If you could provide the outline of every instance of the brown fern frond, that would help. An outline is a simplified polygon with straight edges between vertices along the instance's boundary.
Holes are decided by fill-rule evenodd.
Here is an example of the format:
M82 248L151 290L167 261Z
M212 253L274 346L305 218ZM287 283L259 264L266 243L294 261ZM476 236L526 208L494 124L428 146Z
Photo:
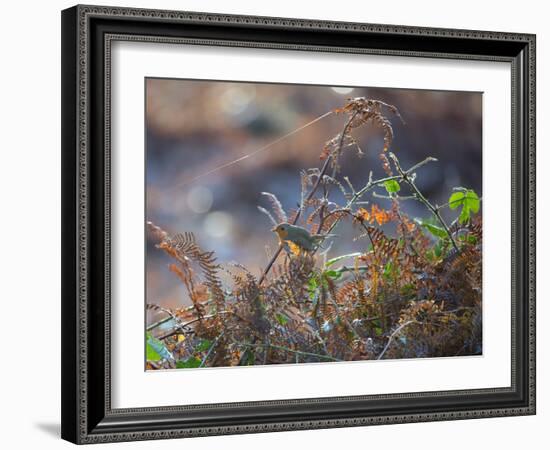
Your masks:
M300 173L300 177L301 187L300 196L301 200L300 204L303 208L304 206L304 202L308 194L308 188L313 185L312 179L312 175L303 169Z
M288 218L286 213L283 208L282 205L278 199L274 194L267 192L262 192L261 194L267 197L270 202L271 206L276 218L280 222L278 223L288 222Z
M336 110L337 113L346 113L355 117L353 122L349 129L353 129L370 122L383 130L384 134L384 151L387 151L391 145L394 135L392 125L390 121L384 113L384 109L388 110L399 118L403 122L404 122L397 108L393 105L388 104L379 100L368 99L363 97L356 97L358 98L349 99L347 104L342 108Z
M340 222L344 218L349 217L351 214L350 210L346 208L341 208L339 209L335 209L329 212L324 218L323 225L321 229L317 231L317 234L324 234L329 232L333 227L335 223Z
M320 215L321 211L326 207L326 204L322 203L322 204L315 208L308 216L306 220L306 224L310 225L315 221L316 217Z
M147 221L146 223L148 231L150 232L152 236L154 236L157 241L160 242L164 241L168 236L168 233L161 228L150 221Z
M213 252L203 250L191 232L172 236L148 221L148 237L171 258L169 268L187 289L192 305L167 311L177 319L163 315L150 326L152 330L165 323L176 323L183 331L174 328L160 337L175 359L170 367L165 363L147 362L150 369L174 368L176 362L198 357L202 366L248 365L370 359L434 357L481 353L482 309L481 239L482 235L481 214L473 215L469 223L451 223L449 236L434 241L431 230L414 223L399 203L411 197L389 196L391 207L372 203L374 189L388 179L413 180L413 173L430 158L403 172L398 161L387 151L394 139L393 114L401 118L395 106L362 97L348 100L343 108L334 112L345 114L346 123L341 132L327 140L321 156L326 161L319 168L300 170L300 194L286 212L276 195L263 191L268 200L257 209L274 225L286 221L304 227L311 234L330 234L338 222L349 216L363 233L359 238L367 237L372 248L362 241L357 247L365 247L360 254L349 253L351 245L346 232L338 236L332 250L328 249L320 257L317 251L283 251L283 245L267 251L268 267L258 274L237 263L220 266ZM357 191L347 177L338 175L339 159L344 152L364 153L354 137L363 126L371 127L384 138L384 148L379 157L385 175L377 181L373 177L373 170L357 181ZM450 237L456 237L458 251L451 248ZM348 209L334 203L343 196ZM147 309L161 311L154 304ZM260 244L259 252L270 241ZM327 261L329 251L336 253Z
M379 157L382 163L382 167L384 171L388 176L392 176L394 175L392 170L391 167L389 160L384 152L383 152L379 154Z
M197 245L193 233L187 232L176 234L175 236L164 241L165 244L175 251L177 258L181 263L186 264L191 260L198 264L205 280L204 284L209 288L212 297L218 309L221 310L225 299L221 283L218 277L219 266L216 262L216 259L213 252L205 252Z
M385 243L386 239L385 235L382 230L378 228L370 226L366 226L366 230L369 236L372 241L373 245L375 251Z
M482 219L480 215L474 217L469 226L469 233L470 235L475 237L477 241L477 244L480 244L482 240L483 228L482 223Z
M363 155L363 151L355 139L352 134L354 130L369 123L371 123L378 128L382 129L384 136L384 146L383 151L387 151L390 147L393 140L393 129L390 121L385 114L385 109L396 115L402 120L401 116L395 106L387 104L381 101L359 97L353 99L349 99L345 106L334 110L335 113L343 113L348 115L349 119L343 131L327 141L322 150L320 157L321 160L325 160L329 157L332 157L331 164L336 172L340 169L339 162L339 158L344 148L351 147L356 147L359 158Z
M272 224L276 226L277 226L279 222L276 221L270 212L266 209L260 206L257 206L258 210L267 216Z
M395 239L386 237L384 241L379 243L377 247L377 251L385 260L394 259L396 258L401 249L401 247L398 239Z

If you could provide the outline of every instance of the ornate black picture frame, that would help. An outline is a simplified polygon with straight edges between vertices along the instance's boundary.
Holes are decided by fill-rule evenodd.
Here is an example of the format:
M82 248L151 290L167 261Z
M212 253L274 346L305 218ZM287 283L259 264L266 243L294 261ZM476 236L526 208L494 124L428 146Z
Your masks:
M62 412L62 437L77 444L90 443L353 426L535 414L535 35L318 21L90 6L76 6L62 12ZM511 387L502 388L359 396L129 409L111 408L110 311L110 212L110 44L116 40L283 49L510 62L512 69L512 315L512 360Z

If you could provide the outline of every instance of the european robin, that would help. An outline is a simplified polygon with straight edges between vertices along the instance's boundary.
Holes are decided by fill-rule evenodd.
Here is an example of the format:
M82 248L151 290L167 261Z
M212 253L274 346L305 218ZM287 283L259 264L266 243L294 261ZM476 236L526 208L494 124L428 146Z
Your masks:
M281 223L272 229L278 236L281 242L291 242L300 248L308 252L313 250L325 239L334 235L326 234L328 235L311 234L305 228L287 223Z

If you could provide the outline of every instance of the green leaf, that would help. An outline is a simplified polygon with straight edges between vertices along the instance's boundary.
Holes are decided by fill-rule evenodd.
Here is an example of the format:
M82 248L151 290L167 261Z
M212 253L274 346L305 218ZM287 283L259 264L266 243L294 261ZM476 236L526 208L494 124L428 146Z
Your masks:
M469 221L472 212L477 213L480 208L480 200L478 196L474 190L461 188L461 190L452 194L449 199L449 207L453 210L461 206L462 208L459 217L459 221L462 225Z
M241 359L242 363L242 365L247 366L249 366L254 365L255 359L255 353L249 349L248 348L245 352L245 353Z
M329 270L324 272L325 276L329 277L335 280L340 279L343 273L335 270Z
M441 238L445 238L448 236L447 235L446 231L442 228L438 226L431 224L423 224L424 227L432 234L437 237Z
M388 180L384 182L384 187L385 185L386 190L389 194L398 192L399 190L400 192L400 187L399 183L395 180Z
M146 350L146 354L147 360L152 361L158 361L164 359L174 359L172 354L168 350L161 341L155 338L149 333L147 333Z
M198 352L202 352L207 350L211 347L212 343L213 342L207 339L203 339L196 345L194 350Z
M191 356L193 357L190 357L185 360L181 360L176 362L176 368L196 368L200 367L201 363L201 359L195 356Z
M289 322L289 318L285 315L281 313L277 313L276 316L276 318L279 324L283 326L284 326Z
M442 254L442 244L440 240L434 248L434 255L438 258L440 258Z
M467 238L467 242L474 245L477 243L477 237L473 235L468 235Z
M480 205L480 201L478 195L472 190L468 190L466 193L464 201L464 206L467 206L471 211L475 213L479 212Z
M420 225L426 229L433 235L436 237L441 238L446 238L447 234L445 230L439 226L429 222L425 220L417 219L414 220Z
M393 266L391 261L388 261L385 266L384 268L383 275L386 278L391 278L393 269Z
M155 351L151 345L147 341L146 350L146 357L147 361L159 361L162 359L160 355Z
M308 291L310 299L311 301L315 298L318 286L318 282L316 276L314 276L309 279L308 284Z
M361 253L357 252L355 253L354 253L343 255L333 258L329 260L325 263L325 267L329 267L335 264L335 263L348 258L352 258L361 256Z
M461 212L459 216L459 222L462 224L464 224L468 222L470 218L470 208L464 204L464 205Z
M459 191L452 194L449 199L449 208L453 210L457 208L463 204L465 196L465 194L463 191Z

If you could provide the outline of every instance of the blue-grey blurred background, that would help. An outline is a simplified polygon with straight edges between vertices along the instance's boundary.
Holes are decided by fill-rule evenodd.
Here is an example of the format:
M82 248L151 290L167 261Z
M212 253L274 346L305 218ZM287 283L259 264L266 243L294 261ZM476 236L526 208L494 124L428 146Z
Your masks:
M221 264L237 261L259 275L269 259L266 247L272 252L278 246L268 218L257 210L257 206L270 207L262 192L267 191L276 194L287 211L296 207L300 197L300 169L321 166L319 155L326 141L342 130L347 116L333 114L262 152L237 164L190 182L199 175L260 148L328 111L344 105L347 98L363 96L384 101L397 107L406 123L391 115L395 138L391 148L405 169L431 155L439 160L418 170L417 185L432 202L442 204L447 201L453 187L462 186L472 188L481 196L482 170L482 93L452 92L367 87L360 88L161 79L148 79L146 85L146 218L172 234L191 230L204 250L214 250ZM183 286L167 268L169 259L162 251L155 249L153 239L147 238L147 302L173 308L189 304ZM375 178L384 176L379 157L383 144L383 132L370 124L353 133L366 155L360 160L351 146L344 152L340 177L347 174L357 189L367 183L369 171L373 171ZM340 237L334 241L329 256L364 250L366 242L352 240L359 233L348 223L342 223L334 232ZM425 217L429 215L422 205L414 201L404 201L401 209L413 217ZM374 199L379 206L389 208L389 201ZM334 188L334 198L343 204L343 196ZM444 211L448 218L455 217L450 211Z

